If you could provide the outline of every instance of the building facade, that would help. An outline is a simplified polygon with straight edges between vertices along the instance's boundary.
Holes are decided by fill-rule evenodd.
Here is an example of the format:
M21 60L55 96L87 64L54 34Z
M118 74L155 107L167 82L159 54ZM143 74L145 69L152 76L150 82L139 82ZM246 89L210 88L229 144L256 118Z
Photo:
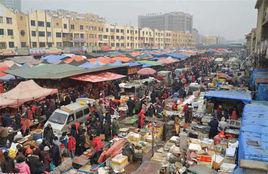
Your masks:
M5 7L4 5L0 4L0 49L13 49L18 48L25 47L29 46L29 42L28 27L27 23L28 19L28 16L16 10L10 9Z
M143 16L142 15L138 17L138 24L139 28L147 27L149 28L163 30L175 31L176 32L181 31L188 32L192 32L193 24L193 16L189 14L181 12L170 12L172 13L158 14L151 14Z
M92 50L130 50L144 48L153 49L176 48L193 48L193 39L192 34L188 32L152 29L147 27L141 28L125 25L110 24L106 23L104 19L96 15L90 14L82 14L71 11L63 10L40 10L32 11L27 14L7 8L0 4L0 49L33 48L56 48L60 49L85 48L89 51Z
M22 3L21 0L0 0L0 3L7 7L8 8L15 9L21 11L22 7Z

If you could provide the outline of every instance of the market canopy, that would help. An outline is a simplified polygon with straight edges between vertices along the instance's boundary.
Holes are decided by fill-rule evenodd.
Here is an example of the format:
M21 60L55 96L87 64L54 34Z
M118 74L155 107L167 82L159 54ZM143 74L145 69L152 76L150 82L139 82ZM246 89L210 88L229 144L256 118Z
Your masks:
M16 63L20 64L24 64L26 63L31 65L35 65L40 63L40 60L34 59L33 56L14 56L16 57L8 58L7 59L15 62Z
M52 64L58 64L64 59L69 57L70 56L62 55L47 55L49 56L42 57L41 60L45 61Z
M178 62L179 61L173 58L169 57L167 58L161 58L157 60L158 63L165 64L170 64Z
M0 94L0 108L9 107L17 107L23 104L24 103L29 101L41 99L47 96L52 95L58 92L58 90L56 89L51 89L43 88L41 87L32 80L27 80L29 81L20 82L16 87L9 91L5 93Z
M239 160L254 160L261 161L267 163L268 163L268 155L267 151L268 143L267 138L268 140L268 129L267 124L268 126L268 102L255 102L255 100L252 104L248 104L244 107L239 136L238 161Z
M156 70L155 70L151 68L144 68L140 69L137 73L140 75L152 75L156 73Z
M244 103L251 103L252 99L251 94L249 92L233 90L221 90L217 91L210 91L206 92L204 97L207 99L220 99L235 100L242 101Z
M79 56L75 55L75 56L70 57L72 58L66 58L68 59L64 60L65 61L63 62L68 64L74 61L79 62L80 62L86 59L86 57L84 56Z
M143 65L143 67L149 67L154 66L158 66L163 65L161 63L153 61L136 61L139 63Z
M105 72L100 72L102 73L90 74L84 75L72 77L72 79L82 81L90 82L94 83L108 81L120 79L126 77L125 75L115 74L117 73Z
M82 73L86 71L82 68L67 64L41 64L43 65L38 65L31 68L23 68L12 70L10 70L6 71L6 73L23 78L28 79L60 79L76 75L77 75Z

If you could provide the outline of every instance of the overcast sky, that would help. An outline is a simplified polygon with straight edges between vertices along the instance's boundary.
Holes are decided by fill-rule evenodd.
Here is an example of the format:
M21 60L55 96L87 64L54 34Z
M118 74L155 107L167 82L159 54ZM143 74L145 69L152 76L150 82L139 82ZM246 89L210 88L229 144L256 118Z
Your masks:
M138 15L150 13L181 11L189 13L193 15L193 21L194 27L198 29L200 34L209 35L217 35L222 36L229 40L243 39L245 34L249 32L251 28L256 26L257 12L254 8L256 0L22 0L23 4L23 9L25 12L37 9L63 9L72 10L80 12L89 12L97 14L107 19L108 22L113 23L137 25Z

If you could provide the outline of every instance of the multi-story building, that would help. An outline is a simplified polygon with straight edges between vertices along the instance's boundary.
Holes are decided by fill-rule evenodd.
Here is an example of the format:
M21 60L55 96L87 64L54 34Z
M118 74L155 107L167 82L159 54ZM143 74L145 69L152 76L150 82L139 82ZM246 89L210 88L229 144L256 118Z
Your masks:
M5 7L4 5L0 4L0 49L13 49L18 48L25 47L29 46L28 27L27 23L28 19L27 15L16 10L10 9Z
M192 47L191 42L192 34L185 32L178 32L166 30L162 30L147 28L140 28L131 26L106 24L104 19L96 15L90 14L82 14L70 11L62 10L40 10L32 11L28 15L15 10L10 9L0 4L0 49L11 49L27 47L30 48L82 48L82 47L94 50L100 50L105 46L112 50L130 50L142 48L153 48L157 49L187 47Z
M140 28L139 31L139 47L142 48L150 48L150 49L154 47L154 30L150 28Z
M40 48L43 47L55 47L59 48L66 47L81 47L85 46L100 47L102 44L102 35L104 28L105 23L104 19L92 14L80 14L75 12L64 10L58 10L54 11L50 10L40 10L29 13L29 21L31 37L31 46Z
M164 31L162 30L155 29L154 32L154 44L153 48L156 49L163 49L164 47Z
M220 40L218 36L201 36L201 43L206 46L209 46L216 45L220 44Z
M15 9L21 11L21 5L22 7L21 0L0 0L1 5L2 4L8 8Z
M172 13L158 14L150 14L143 16L142 15L138 17L138 22L139 28L147 27L149 28L163 30L168 30L177 32L180 31L188 32L192 32L193 22L193 16L189 14L181 12L170 12Z
M266 52L268 48L268 1L266 0L257 0L255 7L258 11L257 21L256 36L256 50L260 53Z

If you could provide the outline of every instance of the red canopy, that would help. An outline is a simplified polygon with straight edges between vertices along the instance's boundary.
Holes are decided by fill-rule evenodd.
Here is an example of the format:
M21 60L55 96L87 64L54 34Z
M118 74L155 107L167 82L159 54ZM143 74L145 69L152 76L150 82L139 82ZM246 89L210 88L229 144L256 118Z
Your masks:
M0 77L2 77L6 75L4 72L5 71L9 69L8 67L0 67Z
M5 93L0 94L0 108L9 107L14 107L14 108L19 106L26 102L34 100L38 100L50 95L57 93L59 91L56 89L51 89L43 88L41 87L32 80L27 80L29 81L20 82L16 87L9 91Z
M108 81L114 80L126 77L125 75L122 75L109 72L103 72L95 74L90 74L78 76L72 77L72 79L82 81L90 82L95 83L99 82Z
M144 69L140 69L137 73L140 75L152 75L156 73L156 70L155 70L151 68L142 68Z

